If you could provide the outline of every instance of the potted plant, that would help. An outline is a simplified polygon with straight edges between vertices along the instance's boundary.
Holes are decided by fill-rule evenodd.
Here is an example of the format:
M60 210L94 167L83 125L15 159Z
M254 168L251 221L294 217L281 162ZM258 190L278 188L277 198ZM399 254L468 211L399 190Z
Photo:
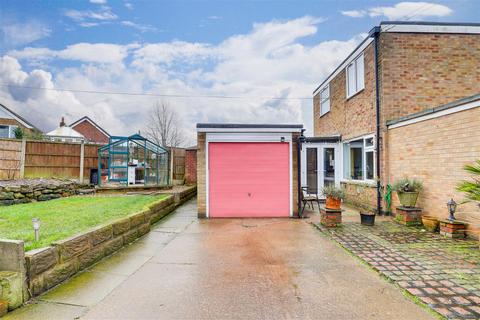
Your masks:
M326 198L326 202L325 206L328 210L329 209L337 210L341 208L341 202L345 197L345 191L341 188L340 188L333 186L327 186L322 189L322 193Z
M431 232L435 232L437 229L439 225L439 220L435 217L434 216L422 215L421 220L422 218L422 223L426 230Z
M406 177L396 181L393 185L393 190L396 191L400 202L402 206L407 207L415 207L418 197L419 193L423 187L422 181L415 179L410 179Z

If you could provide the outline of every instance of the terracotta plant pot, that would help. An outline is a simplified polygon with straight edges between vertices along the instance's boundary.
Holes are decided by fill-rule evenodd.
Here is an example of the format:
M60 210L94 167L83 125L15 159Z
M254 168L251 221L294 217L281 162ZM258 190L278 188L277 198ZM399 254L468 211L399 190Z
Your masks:
M409 192L397 191L397 194L400 202L402 206L407 207L415 207L417 200L419 192Z
M326 196L326 202L325 207L328 209L340 209L341 207L341 199L334 198Z
M425 215L421 217L423 225L427 231L434 232L436 231L439 225L439 221L436 217Z

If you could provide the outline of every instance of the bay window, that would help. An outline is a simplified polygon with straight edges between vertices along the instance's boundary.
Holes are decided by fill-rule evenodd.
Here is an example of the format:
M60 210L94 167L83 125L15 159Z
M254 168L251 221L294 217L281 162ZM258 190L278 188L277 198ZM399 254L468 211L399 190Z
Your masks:
M374 136L369 136L343 143L343 173L344 179L350 180L371 181L375 179L375 155Z

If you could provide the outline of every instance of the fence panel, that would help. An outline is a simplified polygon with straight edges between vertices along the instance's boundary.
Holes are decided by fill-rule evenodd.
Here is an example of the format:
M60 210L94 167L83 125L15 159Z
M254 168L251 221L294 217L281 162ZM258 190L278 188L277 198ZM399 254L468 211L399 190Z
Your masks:
M0 180L6 180L19 178L20 174L20 168L21 150L22 142L18 140L4 139L0 139Z

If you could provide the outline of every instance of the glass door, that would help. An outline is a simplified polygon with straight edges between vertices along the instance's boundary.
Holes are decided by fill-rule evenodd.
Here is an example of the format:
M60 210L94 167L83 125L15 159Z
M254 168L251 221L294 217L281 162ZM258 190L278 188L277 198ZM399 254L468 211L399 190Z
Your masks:
M315 195L318 191L318 167L317 148L307 148L306 150L307 176L307 183L308 193L315 193Z
M323 150L323 187L334 186L335 184L335 148L329 147L324 147Z

